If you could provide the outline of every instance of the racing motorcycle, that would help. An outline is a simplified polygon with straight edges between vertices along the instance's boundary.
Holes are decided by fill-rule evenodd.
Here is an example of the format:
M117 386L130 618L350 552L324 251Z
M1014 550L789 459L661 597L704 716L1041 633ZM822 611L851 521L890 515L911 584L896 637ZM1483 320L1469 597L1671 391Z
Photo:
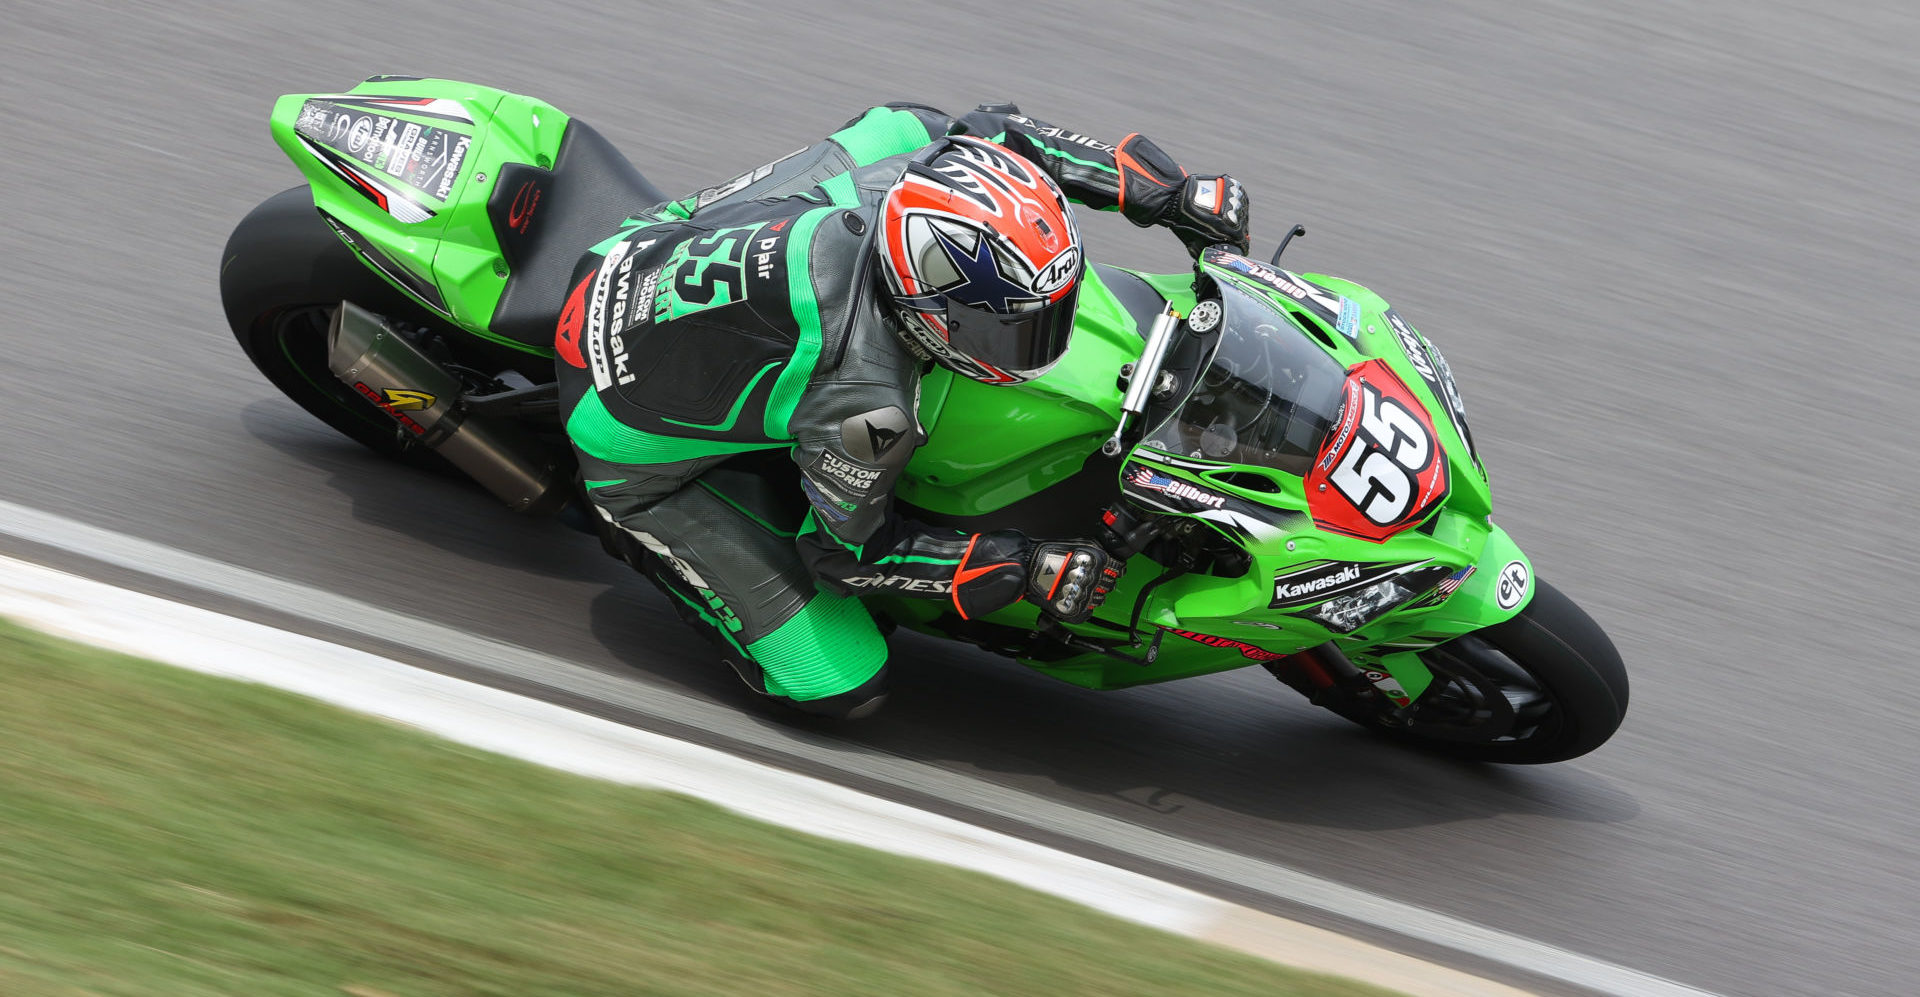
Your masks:
M944 602L873 592L862 599L881 623L974 644L1071 684L1106 690L1259 665L1319 706L1401 742L1470 759L1532 764L1574 758L1603 744L1622 722L1629 695L1623 664L1605 633L1574 602L1535 575L1527 558L1491 517L1489 483L1450 370L1439 350L1380 297L1350 281L1280 267L1286 240L1266 263L1216 246L1188 273L1155 275L1097 263L1087 268L1069 351L1047 375L1022 385L988 386L936 369L924 379L918 416L928 435L895 492L910 517L971 530L1017 528L1038 536L1099 535L1130 563L1121 585L1086 624L1060 624L1024 601L980 620L961 620ZM582 500L558 413L552 362L554 329L579 255L639 212L668 200L592 127L537 99L455 81L379 76L344 94L283 96L272 111L271 133L307 181L264 201L236 227L222 255L221 292L231 328L251 361L288 397L341 433L396 461L460 472L523 514L552 514Z

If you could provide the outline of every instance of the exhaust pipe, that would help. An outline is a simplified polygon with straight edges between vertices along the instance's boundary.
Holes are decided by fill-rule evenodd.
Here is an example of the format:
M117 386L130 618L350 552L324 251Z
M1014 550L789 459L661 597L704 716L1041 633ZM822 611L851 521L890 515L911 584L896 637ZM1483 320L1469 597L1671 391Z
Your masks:
M555 512L570 498L570 484L539 442L514 423L471 420L462 401L461 381L391 329L379 317L345 300L334 311L329 329L328 362L333 375L396 421L402 430L474 479L516 512L540 514Z

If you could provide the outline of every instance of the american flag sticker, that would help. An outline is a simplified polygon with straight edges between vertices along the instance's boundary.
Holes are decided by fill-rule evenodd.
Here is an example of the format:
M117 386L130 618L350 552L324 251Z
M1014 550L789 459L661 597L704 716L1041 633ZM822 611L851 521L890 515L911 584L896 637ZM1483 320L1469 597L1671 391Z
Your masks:
M1451 596L1476 570L1476 566L1468 566L1451 575L1436 586L1434 593L1441 600Z

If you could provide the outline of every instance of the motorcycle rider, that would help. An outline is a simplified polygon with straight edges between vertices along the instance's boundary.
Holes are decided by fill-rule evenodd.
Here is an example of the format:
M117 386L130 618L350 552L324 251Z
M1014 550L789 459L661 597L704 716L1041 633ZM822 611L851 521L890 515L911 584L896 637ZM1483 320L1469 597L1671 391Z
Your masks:
M750 687L809 713L845 718L869 714L885 699L885 639L855 596L871 589L939 600L968 620L1026 598L1058 620L1085 620L1119 579L1123 564L1090 538L1036 540L1011 530L971 534L912 523L894 511L891 490L924 434L917 420L920 379L930 363L989 384L1015 383L1041 376L1065 353L1085 261L1067 198L1093 209L1116 209L1135 224L1169 226L1193 254L1218 243L1247 248L1248 197L1229 175L1192 176L1137 132L1113 146L1027 117L1011 104L986 105L956 118L920 104L874 106L822 141L722 184L638 215L582 258L555 333L562 412L606 546L660 586L681 615L712 638ZM800 495L761 468L781 450L798 466Z

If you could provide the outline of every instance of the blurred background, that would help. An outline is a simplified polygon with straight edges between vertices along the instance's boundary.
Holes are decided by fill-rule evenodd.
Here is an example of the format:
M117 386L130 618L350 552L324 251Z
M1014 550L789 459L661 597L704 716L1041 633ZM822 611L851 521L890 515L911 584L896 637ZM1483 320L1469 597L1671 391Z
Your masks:
M818 138L873 103L907 98L956 111L1008 99L1034 117L1109 140L1140 130L1193 170L1234 172L1253 194L1256 256L1301 222L1287 265L1367 283L1447 352L1493 481L1497 516L1549 579L1607 626L1633 675L1634 701L1622 733L1591 757L1541 770L1486 770L1397 752L1307 707L1257 669L1115 694L1070 690L968 650L903 637L900 689L885 715L845 733L848 741L972 774L1725 994L1905 994L1920 975L1916 777L1920 730L1911 713L1920 454L1911 425L1919 190L1920 13L1895 3L1439 2L1132 4L1088 0L643 4L184 1L11 3L0 42L0 497L755 710L649 587L563 527L513 519L479 491L391 470L281 399L241 356L220 316L215 272L226 233L255 202L299 181L267 136L266 113L279 93L339 91L376 72L455 77L536 95L595 125L669 194L705 186ZM1085 225L1094 259L1168 270L1186 265L1176 239L1105 216Z

